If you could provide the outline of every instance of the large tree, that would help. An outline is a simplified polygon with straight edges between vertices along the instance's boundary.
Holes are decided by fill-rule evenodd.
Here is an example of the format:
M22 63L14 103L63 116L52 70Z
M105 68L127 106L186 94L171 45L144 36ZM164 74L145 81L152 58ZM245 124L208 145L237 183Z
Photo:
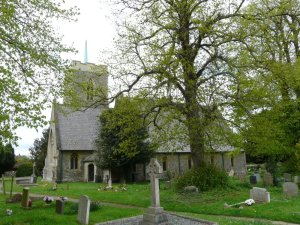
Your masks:
M45 129L42 134L42 137L34 140L33 147L30 147L29 149L30 155L34 162L35 162L36 170L38 171L38 175L41 175L45 164L45 160L47 153L48 140L49 134L49 130L51 129L47 128L49 129Z
M238 77L238 85L232 89L235 94L235 104L233 108L236 116L236 120L241 126L242 134L244 135L245 147L249 152L256 156L264 156L276 160L281 160L292 154L296 151L296 146L300 138L299 102L300 98L299 62L300 50L299 46L300 36L300 9L298 0L285 1L275 0L273 1L265 0L263 1L253 1L247 6L246 13L249 16L240 20L240 31L248 35L243 44L237 46L236 64L238 65L242 75Z
M0 139L13 139L15 135L13 131L20 126L36 127L45 123L42 112L49 104L51 97L59 93L62 76L66 69L66 62L61 57L61 53L73 51L73 49L67 47L61 43L61 38L53 28L53 23L54 19L61 20L71 20L76 13L76 9L64 9L61 3L53 0L13 0L7 1L5 0L0 2L0 90L1 94L0 101Z
M234 84L235 78L232 71L231 52L232 45L244 37L236 32L237 22L236 18L242 16L241 12L245 1L197 0L151 0L147 1L133 0L115 0L124 6L122 12L126 19L119 22L119 38L117 42L117 54L112 57L118 61L110 66L112 75L121 80L125 91L138 92L148 99L158 99L150 110L156 126L155 120L165 107L172 110L181 115L175 116L185 128L193 159L194 165L199 166L204 163L204 157L205 147L210 127L224 110L229 96L230 86Z
M148 162L153 153L154 145L149 142L149 138L144 116L142 99L123 97L117 101L115 108L104 111L100 117L101 127L98 138L96 142L98 146L98 163L101 168L119 168L121 172L124 176L127 168L136 163L143 163Z

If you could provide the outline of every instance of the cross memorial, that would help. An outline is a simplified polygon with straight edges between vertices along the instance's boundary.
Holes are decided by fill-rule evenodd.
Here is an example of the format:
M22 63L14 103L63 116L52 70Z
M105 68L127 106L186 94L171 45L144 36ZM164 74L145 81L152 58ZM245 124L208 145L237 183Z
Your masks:
M153 158L150 161L149 167L149 171L151 190L151 206L148 208L143 216L143 220L140 223L140 225L166 225L171 224L168 221L166 214L164 212L162 207L160 207L160 203L159 184L159 175L163 172L162 168L158 162L157 159Z

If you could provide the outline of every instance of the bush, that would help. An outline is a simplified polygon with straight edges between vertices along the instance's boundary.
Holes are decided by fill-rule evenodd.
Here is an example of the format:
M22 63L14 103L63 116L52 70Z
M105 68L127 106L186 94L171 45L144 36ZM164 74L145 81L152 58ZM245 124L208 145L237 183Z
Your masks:
M33 169L33 164L31 162L27 162L22 164L18 167L16 174L17 177L29 176L32 175Z
M196 186L199 190L200 191L205 191L210 190L214 188L220 187L224 187L228 185L229 181L228 175L225 171L217 169L215 166L211 165L204 165L206 166L202 166L199 168L194 168L192 169L182 176L177 178L176 183L176 188L178 191L182 191L186 186Z

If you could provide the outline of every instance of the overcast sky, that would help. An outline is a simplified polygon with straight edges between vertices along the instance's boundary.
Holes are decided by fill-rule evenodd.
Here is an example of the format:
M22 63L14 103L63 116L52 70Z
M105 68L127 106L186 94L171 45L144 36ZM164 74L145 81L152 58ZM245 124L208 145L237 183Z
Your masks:
M87 1L81 0L66 0L67 4L76 5L80 10L80 14L78 17L78 21L73 23L65 23L57 24L56 27L63 36L63 42L67 44L71 45L77 49L78 53L66 56L72 60L84 61L84 52L85 40L87 40L88 50L88 62L102 64L99 60L101 53L111 48L114 35L114 25L110 17L110 10L108 4L105 4L105 0L91 0ZM34 139L41 137L42 130L46 128L40 128L38 132L33 129L29 129L25 127L22 127L17 130L17 135L22 139L18 141L19 146L15 148L15 154L29 155L29 147L33 146ZM50 114L51 110L50 109L45 113L50 120Z

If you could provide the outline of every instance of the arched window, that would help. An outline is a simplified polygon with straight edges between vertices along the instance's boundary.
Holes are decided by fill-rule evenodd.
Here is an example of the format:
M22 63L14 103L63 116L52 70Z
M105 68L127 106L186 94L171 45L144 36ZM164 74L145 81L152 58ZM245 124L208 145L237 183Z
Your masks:
M167 158L165 155L163 158L163 171L166 171L167 169Z
M94 83L92 79L90 78L87 85L87 100L93 100L94 85Z
M74 152L71 156L70 163L70 168L73 169L77 169L78 167L78 155L75 153Z

